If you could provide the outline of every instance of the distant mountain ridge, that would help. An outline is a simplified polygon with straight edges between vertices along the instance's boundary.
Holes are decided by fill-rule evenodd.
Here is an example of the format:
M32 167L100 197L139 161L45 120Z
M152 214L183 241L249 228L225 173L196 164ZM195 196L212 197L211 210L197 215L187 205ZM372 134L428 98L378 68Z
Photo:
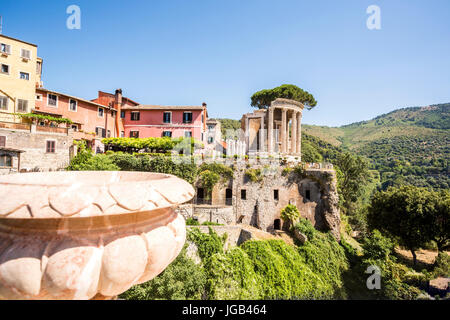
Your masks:
M379 171L381 180L381 187L384 189L391 185L410 184L418 186L442 189L450 188L450 103L445 103L419 107L408 107L395 110L378 116L370 120L353 123L338 127L321 126L302 124L302 130L304 134L302 145L302 153L303 159L325 159L334 158L334 152L349 151L369 159L372 169ZM226 129L235 129L240 128L240 121L228 119L220 119L224 138ZM319 139L317 140L311 139L309 135Z
M421 186L439 188L450 188L450 171L449 167L450 149L450 103L445 103L419 107L411 107L399 109L376 117L370 120L358 122L338 127L334 127L307 125L302 125L303 132L319 138L333 145L366 157L371 160L373 167L381 173L385 186L406 183Z
M434 129L450 129L450 103L446 103L442 104L438 104L421 107L409 107L398 109L376 117L371 120L358 122L342 126L343 127L347 127L369 123L374 120L377 125L390 124L395 124L400 125L400 124L421 126Z

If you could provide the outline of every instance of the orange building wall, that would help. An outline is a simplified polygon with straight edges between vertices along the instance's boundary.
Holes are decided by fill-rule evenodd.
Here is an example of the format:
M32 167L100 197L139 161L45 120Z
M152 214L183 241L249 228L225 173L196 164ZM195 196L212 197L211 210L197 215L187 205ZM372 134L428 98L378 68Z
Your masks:
M36 110L60 115L63 117L68 118L78 125L78 130L81 130L85 132L95 132L97 126L110 131L112 137L114 137L115 131L115 120L111 112L108 108L104 108L103 117L98 116L98 112L99 106L75 99L77 102L77 112L69 110L69 100L73 99L66 96L57 94L58 98L57 107L49 106L47 97L48 93L37 88L35 93L42 95L42 101L36 100Z

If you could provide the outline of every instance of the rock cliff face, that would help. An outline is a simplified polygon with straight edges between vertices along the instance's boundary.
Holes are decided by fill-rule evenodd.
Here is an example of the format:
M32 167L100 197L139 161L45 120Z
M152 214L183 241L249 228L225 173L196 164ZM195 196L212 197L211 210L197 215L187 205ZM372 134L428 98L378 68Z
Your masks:
M330 231L337 241L340 241L340 224L341 222L339 209L338 205L339 197L337 190L337 180L336 175L334 170L321 171L317 170L307 170L304 174L315 177L317 182L321 187L321 195L320 200L321 210L321 214L323 217L323 223L324 227Z
M314 169L298 170L274 163L267 162L265 163L249 164L245 162L236 162L233 166L234 174L233 179L225 183L219 183L213 189L211 200L212 206L233 205L234 223L241 223L253 226L266 231L283 228L284 224L280 217L281 210L288 204L295 204L303 217L311 221L316 228L323 231L330 231L339 242L340 238L340 216L338 206L337 184L335 171L331 169ZM210 219L213 223L220 218L211 213Z

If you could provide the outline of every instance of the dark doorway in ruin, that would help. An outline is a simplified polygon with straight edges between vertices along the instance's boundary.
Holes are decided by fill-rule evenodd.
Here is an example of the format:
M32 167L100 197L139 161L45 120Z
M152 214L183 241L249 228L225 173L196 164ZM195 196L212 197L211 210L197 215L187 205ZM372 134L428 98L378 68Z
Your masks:
M306 192L305 196L307 200L311 200L310 190L306 190Z
M274 230L281 230L281 220L279 219L275 219L274 222Z
M204 200L204 188L197 188L197 204L203 204Z
M258 228L258 205L257 203L254 207L254 208L250 223L251 226Z
M279 200L279 191L280 190L276 189L274 191L274 200L277 201Z
M226 205L232 205L232 189L226 189L226 193L225 197Z
M256 150L260 151L260 130L258 130L256 138L257 145Z

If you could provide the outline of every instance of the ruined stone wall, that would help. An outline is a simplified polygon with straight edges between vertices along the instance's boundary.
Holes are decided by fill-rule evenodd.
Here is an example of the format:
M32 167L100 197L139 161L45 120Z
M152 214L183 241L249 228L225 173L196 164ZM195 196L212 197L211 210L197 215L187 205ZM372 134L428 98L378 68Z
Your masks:
M280 218L281 211L286 205L293 204L299 209L301 216L311 221L315 228L324 231L330 230L336 239L340 239L340 217L338 207L338 198L335 171L331 169L306 169L300 174L294 171L282 174L286 166L275 162L270 164L261 160L261 163L237 162L233 163L234 175L233 179L226 183L220 183L214 187L210 209L201 209L202 222L209 221L229 224L233 223L251 225L265 231L272 231L275 227L275 220L279 219L280 227L286 224ZM225 208L225 213L220 211L216 212L212 208L223 205L227 187L232 189L233 216ZM261 175L259 181L251 182L245 172L250 169L261 169ZM245 190L246 196L243 200L241 191Z
M226 189L232 189L232 181L227 182L229 183L219 183L213 187L211 198L213 204L218 205L231 205L231 203L227 203L226 194Z
M21 169L45 171L64 169L69 164L70 158L70 148L73 143L73 134L69 129L69 134L48 132L31 132L27 130L18 130L0 129L0 136L6 136L6 147L18 149L26 151L21 154L20 165ZM55 153L46 153L46 141L51 140L55 141Z
M299 176L294 172L283 175L284 166L252 166L251 168L262 170L261 180L257 182L250 181L245 173L249 168L244 165L237 165L233 182L233 194L235 198L234 207L238 222L251 225L266 231L274 230L274 219L280 219L281 210L288 204L295 204L300 212L301 216L311 221L317 229L326 231L330 229L334 236L339 240L340 218L338 208L338 197L336 187L336 179L334 170L306 170L303 176ZM246 190L246 199L241 199L241 190ZM278 190L278 199L275 198L275 190Z
M208 222L212 222L227 225L235 223L235 218L234 211L232 206L225 206L203 205L194 205L193 210L193 216L197 218L199 223Z

